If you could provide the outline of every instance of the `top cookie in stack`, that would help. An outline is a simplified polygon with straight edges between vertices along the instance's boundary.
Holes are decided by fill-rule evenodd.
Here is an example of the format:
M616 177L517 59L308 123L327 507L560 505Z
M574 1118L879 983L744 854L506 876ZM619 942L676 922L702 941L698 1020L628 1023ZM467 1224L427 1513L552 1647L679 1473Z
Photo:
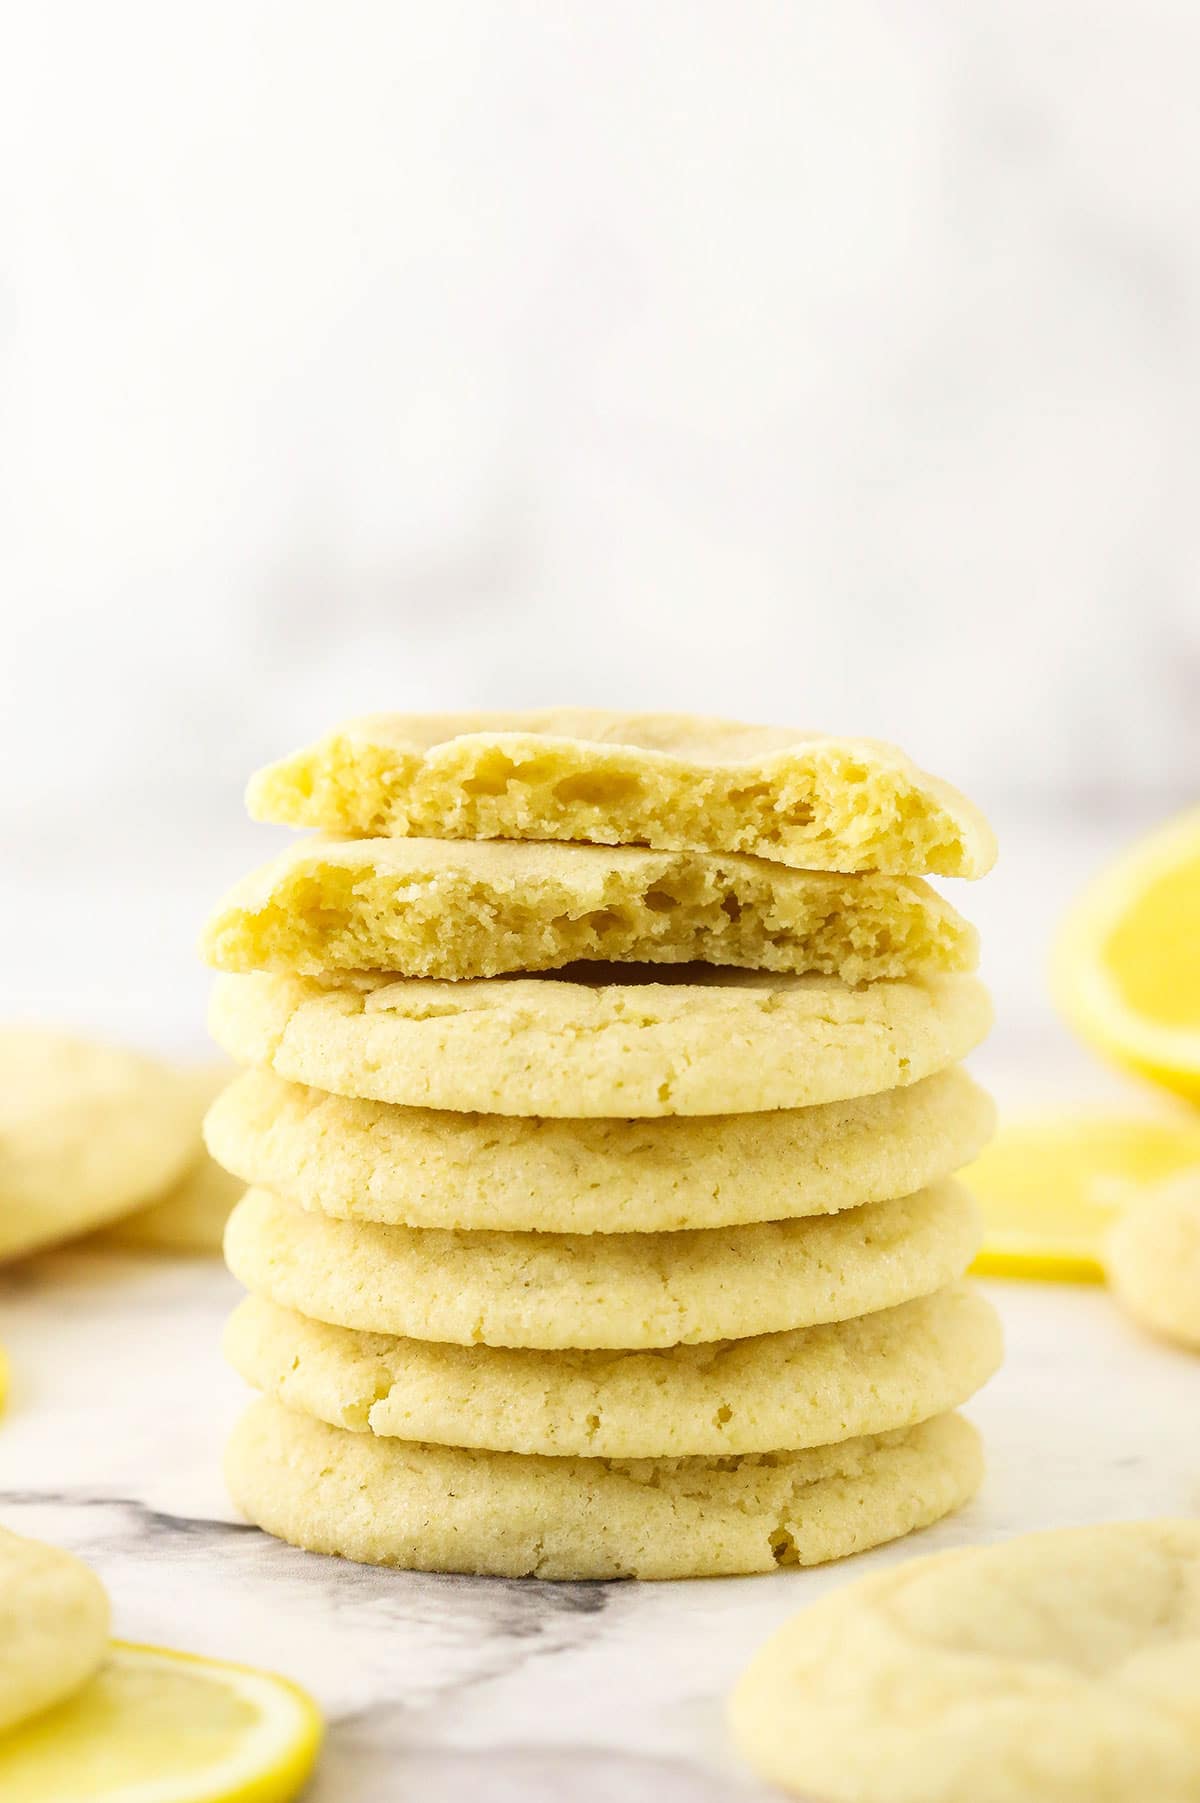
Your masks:
M568 841L722 853L742 852L803 870L982 877L995 861L995 840L983 816L953 787L919 770L902 752L884 743L672 714L621 713L595 709L552 709L531 712L452 715L377 715L354 721L259 773L248 786L248 811L258 820L359 836Z
M231 1480L248 1513L290 1540L352 1556L433 1568L585 1576L748 1570L835 1556L931 1520L974 1488L979 1461L972 1433L953 1413L999 1357L992 1314L957 1282L975 1247L971 1205L945 1178L973 1155L991 1124L988 1103L956 1066L990 1022L972 931L921 874L982 874L994 854L987 826L967 802L886 746L707 721L566 711L536 715L368 719L261 773L249 790L255 815L323 829L244 881L215 912L205 942L219 979L212 1022L220 1043L251 1070L219 1100L208 1124L213 1154L256 1188L236 1211L226 1250L253 1294L230 1330L233 1362L274 1400L251 1412L231 1449Z

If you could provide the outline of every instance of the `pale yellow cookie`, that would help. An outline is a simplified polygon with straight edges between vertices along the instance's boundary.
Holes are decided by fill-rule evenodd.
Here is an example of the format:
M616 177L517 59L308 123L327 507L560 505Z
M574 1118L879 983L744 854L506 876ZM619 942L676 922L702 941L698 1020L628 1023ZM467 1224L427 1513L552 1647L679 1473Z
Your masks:
M115 1244L152 1251L221 1255L224 1233L232 1208L246 1190L246 1185L205 1156L162 1201L120 1222L107 1236Z
M839 977L851 983L915 977L974 968L978 949L975 931L922 879L800 871L735 854L670 853L632 847L410 839L324 840L301 840L238 884L217 907L203 939L209 962L227 971L271 970L311 975L347 969L456 980L556 969L577 961L692 963Z
M341 1430L261 1400L234 1429L225 1470L235 1502L246 1516L272 1534L309 1550L410 1569L552 1579L681 1578L764 1571L837 1559L929 1524L962 1504L978 1488L983 1466L977 1434L960 1416L946 1415L894 1434L801 1451L735 1458L613 1462L596 1458L548 1458L427 1446Z
M206 1154L200 1131L206 1110L228 1083L232 1074L226 1064L181 1072L180 1079L192 1099L196 1122L196 1153L190 1169L160 1200L118 1222L106 1235L109 1241L126 1246L185 1253L220 1253L229 1212L246 1187Z
M851 988L835 979L724 972L683 966L672 979L628 965L578 974L456 983L349 976L338 982L265 974L221 977L215 985L209 1024L216 1040L238 1061L335 1094L442 1109L556 1117L630 1117L732 1113L803 1107L908 1085L961 1059L984 1037L992 1021L988 993L975 977L959 976Z
M86 1232L136 1210L178 1181L199 1150L199 1110L171 1068L126 1050L43 1029L12 1027L0 1030L0 1262Z
M939 1288L964 1270L979 1244L979 1221L967 1192L951 1184L832 1216L665 1234L577 1235L419 1229L342 1221L304 1211L264 1190L249 1190L230 1218L224 1245L230 1270L247 1288L320 1320L357 1329L469 1345L638 1348L742 1337L860 1315Z
M535 1351L460 1346L360 1333L314 1321L256 1296L237 1309L226 1332L225 1354L246 1380L289 1407L346 1429L432 1443L536 1454L625 1458L736 1454L820 1445L906 1427L963 1403L994 1373L1002 1356L999 1319L988 1303L963 1285L859 1319L746 1339L651 1352Z
M206 1119L205 1134L213 1156L247 1184L266 1187L311 1210L346 1219L425 1227L591 1233L670 1231L817 1215L916 1191L951 1174L976 1156L993 1129L994 1105L959 1066L905 1088L811 1108L706 1117L669 1117L651 1121L553 1120L446 1112L345 1098L284 1081L265 1071L248 1071L223 1090Z
M804 869L982 876L995 860L995 842L984 817L951 786L922 772L898 749L878 742L688 716L561 708L528 713L380 715L354 721L253 777L246 802L257 819L355 834L426 835L445 838L567 840L752 854Z
M83 1685L100 1664L109 1640L109 1609L107 1595L97 1576L76 1558L56 1548L0 1529L0 1733L66 1698Z
M735 1740L762 1778L826 1803L1193 1803L1200 1795L1200 1521L1179 1520L1071 1528L910 1561L828 1593L780 1631L761 1650L733 1694L731 1716Z
M1108 1238L1106 1262L1110 1286L1119 1304L1146 1329L1200 1352L1200 1172L1175 1178L1145 1193L1120 1215Z

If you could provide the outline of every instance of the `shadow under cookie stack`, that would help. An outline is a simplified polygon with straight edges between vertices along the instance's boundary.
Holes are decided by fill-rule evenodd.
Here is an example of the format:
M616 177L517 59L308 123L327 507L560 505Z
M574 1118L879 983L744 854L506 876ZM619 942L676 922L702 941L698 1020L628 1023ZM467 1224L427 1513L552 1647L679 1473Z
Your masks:
M961 1280L978 1244L974 1207L952 1177L991 1132L991 1105L960 1065L991 1023L972 930L922 877L983 875L994 856L989 828L968 802L885 745L686 718L558 710L532 715L380 716L354 723L255 777L248 802L256 819L319 829L237 886L209 922L205 952L219 971L211 1025L223 1049L245 1068L208 1115L209 1149L249 1190L230 1219L225 1254L249 1294L229 1324L227 1355L261 1395L234 1433L226 1466L234 1497L248 1518L296 1546L406 1568L566 1579L727 1575L835 1559L932 1523L974 1493L983 1471L977 1432L955 1412L997 1368L1001 1343L995 1312Z

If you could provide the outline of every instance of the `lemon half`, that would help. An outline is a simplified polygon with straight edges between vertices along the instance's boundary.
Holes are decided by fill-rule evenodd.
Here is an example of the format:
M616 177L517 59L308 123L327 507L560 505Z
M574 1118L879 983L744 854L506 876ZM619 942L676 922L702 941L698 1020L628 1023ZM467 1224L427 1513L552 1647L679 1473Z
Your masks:
M150 1647L114 1642L101 1671L70 1699L0 1737L0 1797L7 1803L286 1803L296 1796L313 1768L322 1733L320 1713L305 1692L280 1677L239 1666Z
M1200 1166L1200 1121L1077 1113L1003 1121L997 1137L960 1176L978 1199L984 1219L984 1239L973 1269L983 1274L1098 1281L1104 1278L1103 1241L1116 1216L1148 1186L1183 1169Z
M1056 942L1053 966L1055 989L1061 1009L1082 1037L1115 1062L1194 1100L1200 1100L1200 809L1194 809L1141 839L1087 888L1066 917Z

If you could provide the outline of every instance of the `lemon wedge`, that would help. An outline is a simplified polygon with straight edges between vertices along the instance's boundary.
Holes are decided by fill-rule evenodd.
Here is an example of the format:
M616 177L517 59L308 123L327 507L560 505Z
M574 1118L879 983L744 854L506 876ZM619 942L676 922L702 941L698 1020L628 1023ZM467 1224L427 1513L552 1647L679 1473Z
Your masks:
M1194 1100L1200 1100L1200 808L1172 821L1138 842L1085 890L1065 919L1056 943L1053 965L1055 989L1062 1010L1080 1035L1117 1063Z
M321 1717L308 1695L280 1677L238 1666L150 1647L114 1642L99 1673L70 1699L0 1737L0 1797L7 1803L285 1803L296 1796L312 1769L321 1738Z
M1146 1187L1182 1169L1200 1165L1200 1120L1117 1117L1096 1112L1003 1121L997 1137L960 1176L978 1199L984 1219L984 1239L973 1269L982 1274L1098 1281L1104 1278L1103 1241L1116 1215Z

